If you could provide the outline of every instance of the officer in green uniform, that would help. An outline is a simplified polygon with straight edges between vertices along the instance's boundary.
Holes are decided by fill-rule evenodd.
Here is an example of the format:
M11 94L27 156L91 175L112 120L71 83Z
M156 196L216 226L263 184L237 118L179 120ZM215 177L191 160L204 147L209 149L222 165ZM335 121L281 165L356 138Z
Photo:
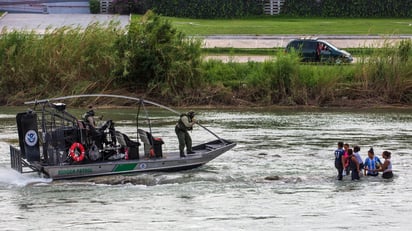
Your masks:
M88 108L90 110L88 111L83 115L83 119L87 124L88 125L94 128L96 128L96 122L94 117L95 115L95 113L93 109L93 106L90 105Z
M98 141L98 145L102 143L116 145L116 139L114 125L113 121L111 120L106 121L104 125L97 129L97 125L95 119L95 113L93 109L93 106L89 106L89 111L88 111L83 115L83 119L91 133L91 134L96 141ZM109 133L111 137L111 142L107 141L107 140L104 133L107 128L109 129ZM103 116L100 116L99 119L102 120Z
M175 131L177 135L179 143L179 147L180 155L181 157L185 157L184 151L185 145L187 149L187 154L193 154L192 147L192 141L190 136L188 132L189 131L193 129L193 125L197 122L194 118L195 114L192 110L186 114L182 114L177 124L176 123Z

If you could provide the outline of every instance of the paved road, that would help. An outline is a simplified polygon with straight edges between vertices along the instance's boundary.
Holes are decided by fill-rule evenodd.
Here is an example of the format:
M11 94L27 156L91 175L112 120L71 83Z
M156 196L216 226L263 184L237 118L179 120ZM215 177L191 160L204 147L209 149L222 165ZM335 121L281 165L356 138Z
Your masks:
M285 47L289 41L293 39L305 37L300 35L271 35L267 36L263 35L249 36L239 36L236 35L232 36L209 36L205 37L205 42L204 47L209 48L213 48L217 47L222 48L226 47L241 48L264 48ZM404 39L412 39L412 35L384 36L368 36L360 35L362 36L346 35L317 35L316 38L326 40L331 43L340 48L374 47L382 47L386 43L392 44Z
M230 56L226 55L209 55L204 57L204 60L219 60L223 62L224 63L235 62L239 63L256 62L272 61L272 60L276 59L276 53L272 55L234 55ZM351 63L356 63L359 61L357 57L353 57L353 62Z
M93 22L107 23L112 20L119 21L122 28L129 24L130 16L84 14L5 14L0 20L0 31L6 28L13 30L33 30L41 34L49 27L54 28L65 26L76 26L85 27ZM264 48L285 47L288 42L292 39L302 37L298 35L262 35L258 36L246 35L241 36L235 35L218 35L216 36L210 36L202 37L204 40L204 47L208 48L221 47L246 48ZM380 47L386 42L393 43L402 39L412 39L412 35L394 36L382 37L384 36L366 36L318 35L318 39L324 39L334 44L339 48L360 47Z
M219 60L225 63L232 62L242 63L246 63L250 61L257 62L261 62L273 60L275 58L275 54L271 55L273 56L265 55L233 55L229 56L227 55L208 55L203 58L206 60Z

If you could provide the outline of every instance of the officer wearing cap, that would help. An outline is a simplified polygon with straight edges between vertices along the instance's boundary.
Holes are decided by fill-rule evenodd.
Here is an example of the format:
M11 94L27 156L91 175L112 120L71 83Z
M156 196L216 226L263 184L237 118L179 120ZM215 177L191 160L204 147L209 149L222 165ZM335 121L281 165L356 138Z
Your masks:
M193 154L192 147L192 141L190 136L188 132L189 131L193 129L193 125L197 122L194 118L196 112L190 111L188 113L180 115L180 118L177 123L175 127L175 131L178 138L179 144L180 157L185 157L184 151L185 145L187 150L187 154Z
M114 124L112 120L107 120L101 127L97 128L97 124L95 118L95 113L92 105L91 104L88 108L89 110L83 115L83 119L86 124L88 127L92 136L97 142L98 146L102 147L101 146L102 143L116 145L116 138L115 133ZM111 138L111 142L108 141L105 135L105 131L108 127ZM100 116L99 119L102 120L103 116Z
M94 113L93 106L91 105L87 108L89 109L83 116L83 120L89 125L94 128L96 128L96 122L94 117L95 115L95 111Z

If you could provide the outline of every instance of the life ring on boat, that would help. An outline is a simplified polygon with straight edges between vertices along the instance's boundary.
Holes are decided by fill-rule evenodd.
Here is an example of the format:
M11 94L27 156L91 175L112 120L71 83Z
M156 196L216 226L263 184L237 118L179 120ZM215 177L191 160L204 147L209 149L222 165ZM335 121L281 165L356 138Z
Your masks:
M70 157L76 162L79 162L83 160L85 156L85 151L84 146L80 143L76 142L72 144L69 150ZM78 149L80 151L80 155L77 155L76 153L76 149Z

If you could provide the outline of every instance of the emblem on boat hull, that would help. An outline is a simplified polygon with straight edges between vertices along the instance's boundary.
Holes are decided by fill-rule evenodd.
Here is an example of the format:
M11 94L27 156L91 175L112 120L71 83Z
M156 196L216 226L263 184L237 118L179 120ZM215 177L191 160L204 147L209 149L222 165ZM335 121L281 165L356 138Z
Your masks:
M34 130L30 130L26 132L25 139L26 144L33 147L34 146L37 144L38 138L37 134Z
M147 164L145 163L141 163L139 166L140 169L146 169L147 168Z

